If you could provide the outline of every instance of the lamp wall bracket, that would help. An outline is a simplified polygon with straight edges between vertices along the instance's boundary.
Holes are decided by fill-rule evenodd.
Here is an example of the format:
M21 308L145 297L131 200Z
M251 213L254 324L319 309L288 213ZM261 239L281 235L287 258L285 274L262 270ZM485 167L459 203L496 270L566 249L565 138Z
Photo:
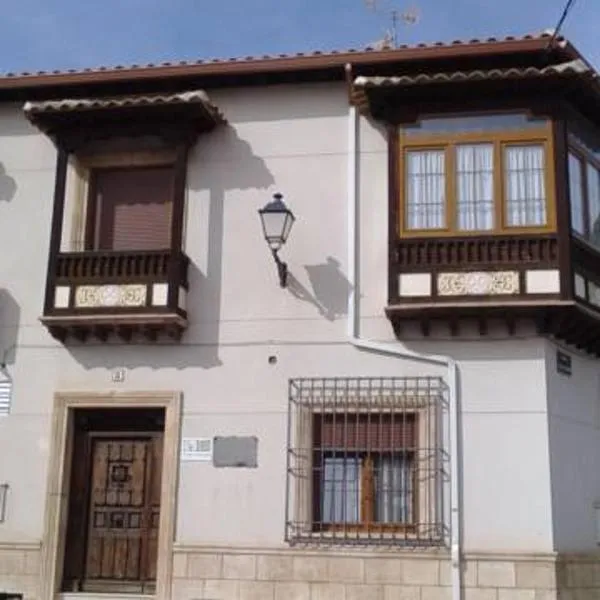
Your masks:
M287 263L281 260L278 254L279 249L272 248L272 254L276 264L277 268L280 285L283 288L287 287L287 283L288 269Z

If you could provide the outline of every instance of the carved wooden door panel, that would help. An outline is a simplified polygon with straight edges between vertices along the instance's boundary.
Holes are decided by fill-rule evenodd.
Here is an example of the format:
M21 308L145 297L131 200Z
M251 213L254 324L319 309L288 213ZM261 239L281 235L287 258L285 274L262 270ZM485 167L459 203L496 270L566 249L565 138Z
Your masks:
M136 436L103 435L90 433L90 476L86 550L83 583L83 590L112 590L151 591L156 575L157 547L160 507L160 490L162 446L162 435Z

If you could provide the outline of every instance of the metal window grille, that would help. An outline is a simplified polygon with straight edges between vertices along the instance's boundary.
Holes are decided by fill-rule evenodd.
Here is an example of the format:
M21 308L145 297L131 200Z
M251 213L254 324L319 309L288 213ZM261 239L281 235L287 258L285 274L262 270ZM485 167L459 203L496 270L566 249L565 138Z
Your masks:
M422 546L443 544L447 534L445 502L449 480L449 458L447 450L448 414L446 386L440 377L406 378L316 378L291 380L289 384L286 501L286 540L292 543L303 542Z

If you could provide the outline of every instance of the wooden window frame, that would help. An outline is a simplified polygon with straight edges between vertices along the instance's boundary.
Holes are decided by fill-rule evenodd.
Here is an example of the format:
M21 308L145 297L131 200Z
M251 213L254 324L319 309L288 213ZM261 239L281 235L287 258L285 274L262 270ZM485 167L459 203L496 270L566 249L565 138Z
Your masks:
M408 523L384 523L375 521L375 477L373 461L373 457L383 455L386 451L376 450L370 451L339 448L330 448L325 451L316 449L314 436L311 441L311 446L313 455L311 496L313 507L312 528L314 532L334 533L340 532L364 534L403 533L415 533L419 522L420 499L419 478L419 461L418 456L420 440L419 435L420 424L419 411L407 410L402 413L404 418L412 419L413 436L415 441L413 448L394 448L389 451L412 456L412 482L411 513L412 521ZM359 511L360 517L360 522L322 523L320 512L323 490L319 476L324 468L324 458L329 454L339 454L345 458L357 458L360 462L360 471L359 475L361 486ZM348 416L361 415L361 410L338 414ZM385 410L370 414L376 418L387 414ZM320 418L325 413L315 412L311 416ZM315 520L315 515L319 515L319 519Z
M398 225L400 234L403 238L488 236L497 235L546 233L556 231L557 223L556 218L554 155L552 123L536 128L517 131L467 132L448 134L433 134L417 135L413 133L409 135L402 131L397 134L399 139L398 154L398 167L399 196ZM506 224L505 171L504 147L524 145L542 145L544 152L544 180L546 195L546 224L542 226L510 226ZM473 230L458 229L456 212L457 202L456 146L463 144L492 144L494 160L494 225L493 229ZM408 229L407 223L406 152L421 150L445 150L445 197L446 227L437 229Z
M582 202L584 233L579 233L573 228L571 223L570 233L592 247L597 248L597 246L593 246L589 240L591 231L590 214L588 187L588 165L592 165L600 174L600 160L596 157L579 142L570 136L567 147L567 156L572 155L580 161L582 174L581 183ZM570 194L570 181L571 173L568 174L569 192ZM567 170L569 168L567 159ZM571 203L571 197L568 202Z

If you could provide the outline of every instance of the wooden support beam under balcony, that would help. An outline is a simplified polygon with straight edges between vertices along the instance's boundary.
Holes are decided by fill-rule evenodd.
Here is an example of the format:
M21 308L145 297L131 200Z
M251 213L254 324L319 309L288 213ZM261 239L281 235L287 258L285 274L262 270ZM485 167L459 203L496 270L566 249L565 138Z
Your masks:
M529 324L541 335L548 335L592 354L600 355L600 266L600 254L577 240L572 240L574 262L566 268L559 260L558 237L553 234L449 238L418 238L396 240L390 259L390 297L386 312L399 338L410 329L430 337L441 330L454 337L470 332L485 335L501 326L507 335L516 335L520 325Z
M188 270L189 260L185 254L168 250L151 251L94 251L59 253L54 271L49 274L49 289L51 301L47 305L41 320L55 338L64 342L69 336L82 342L91 337L105 342L111 335L128 342L138 338L153 341L163 334L171 339L179 339L187 325L187 315L185 303L188 286Z

